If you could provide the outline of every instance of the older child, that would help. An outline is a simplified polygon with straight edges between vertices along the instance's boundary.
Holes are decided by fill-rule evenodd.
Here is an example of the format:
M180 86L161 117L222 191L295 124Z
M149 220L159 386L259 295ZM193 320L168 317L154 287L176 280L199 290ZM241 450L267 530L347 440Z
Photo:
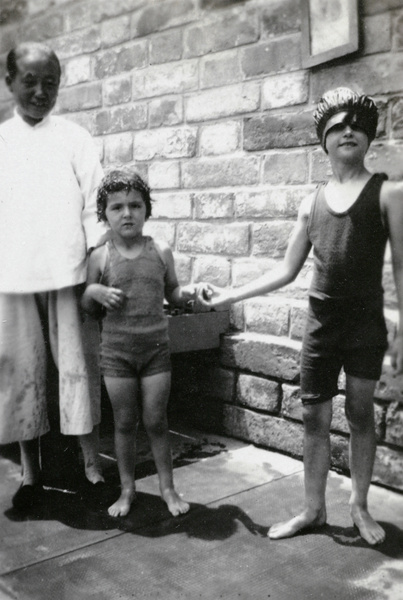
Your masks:
M158 243L142 233L144 224L151 214L151 200L149 187L137 174L128 170L115 170L105 177L98 191L98 217L109 225L111 238L106 244L94 250L90 257L87 285L82 301L84 309L91 313L100 306L105 308L102 327L101 366L113 410L115 426L115 443L121 486L120 498L108 509L109 515L126 516L135 497L135 454L136 435L140 412L149 438L159 477L161 496L174 516L185 513L190 509L174 489L167 417L167 406L170 389L171 372L167 322L163 309L164 296L171 304L180 305L196 297L195 285L180 287L177 280L172 253L168 246Z
M351 516L361 535L370 545L384 541L385 531L368 513L367 499L376 449L373 401L374 388L381 373L383 357L387 345L383 308L382 271L386 241L390 240L400 316L399 330L392 350L393 363L398 373L403 373L403 184L385 181L387 176L380 174L371 175L364 166L364 157L376 133L378 114L376 105L370 98L345 88L337 88L326 93L320 101L314 116L319 139L330 160L333 174L329 182L301 203L297 222L283 262L279 268L236 290L221 290L210 286L211 301L201 300L211 306L234 302L272 291L292 281L301 269L313 245L314 252L314 275L309 295L309 311L301 362L301 394L303 406L304 441L305 505L301 513L286 522L273 525L268 534L273 539L292 536L305 528L326 524L325 490L330 460L330 426L332 414L332 397L336 395L338 375L342 365L346 374L346 414L350 430L350 463L352 486L350 504Z

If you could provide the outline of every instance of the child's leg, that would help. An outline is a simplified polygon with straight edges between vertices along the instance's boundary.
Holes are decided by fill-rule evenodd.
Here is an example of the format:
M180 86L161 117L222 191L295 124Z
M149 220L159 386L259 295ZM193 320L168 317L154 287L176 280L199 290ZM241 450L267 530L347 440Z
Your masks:
M377 524L368 512L367 497L371 480L376 448L376 442L374 416L373 397L376 381L347 376L346 381L346 415L350 430L350 440L349 451L352 486L352 492L350 502L351 515L354 523L358 528L362 537L371 545L381 543L385 538L385 533L381 526Z
M88 434L78 436L84 459L85 473L86 477L91 483L95 484L99 482L105 482L102 473L99 456L99 447L100 443L99 438L99 426L95 426L92 432Z
M292 536L305 528L324 525L326 521L326 513L325 494L327 479L330 463L330 424L332 416L332 405L331 400L318 404L304 406L304 471L305 493L305 505L302 512L288 521L273 525L269 531L269 538L278 539Z
M135 496L135 471L136 449L136 436L138 424L138 383L136 378L126 378L104 377L105 385L113 408L115 435L115 448L121 485L121 494L118 500L107 509L111 516L127 516Z
M142 378L141 382L142 396L142 410L143 422L149 438L160 481L160 489L162 498L166 503L170 512L175 516L185 513L189 510L189 504L183 501L174 489L172 461L169 438L169 432L167 418L167 407L170 390L171 375L170 372L164 372Z

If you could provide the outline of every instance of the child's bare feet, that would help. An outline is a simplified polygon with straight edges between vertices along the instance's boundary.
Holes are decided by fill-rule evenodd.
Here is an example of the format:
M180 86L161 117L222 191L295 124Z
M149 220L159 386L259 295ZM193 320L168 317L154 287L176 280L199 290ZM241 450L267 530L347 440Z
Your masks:
M351 508L351 515L353 522L358 529L361 536L368 544L372 545L381 544L385 539L385 531L371 516L366 508L352 505Z
M121 516L121 517L125 516L129 513L132 504L136 498L136 493L134 489L130 489L128 490L122 490L121 494L118 500L112 505L108 508L108 512L110 516L117 517Z
M326 510L324 506L320 511L311 511L305 510L300 514L285 522L275 524L269 529L268 536L272 539L280 539L295 536L298 532L311 527L318 527L323 526L326 522Z
M168 489L164 491L161 491L161 495L163 499L166 503L169 510L173 516L178 516L184 514L188 512L190 507L188 503L181 499L173 487L172 489Z

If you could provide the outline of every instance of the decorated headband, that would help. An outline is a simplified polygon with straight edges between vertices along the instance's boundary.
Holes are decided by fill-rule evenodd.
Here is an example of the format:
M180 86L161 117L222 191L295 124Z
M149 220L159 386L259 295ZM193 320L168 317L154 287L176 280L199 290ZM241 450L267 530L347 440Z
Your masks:
M325 93L319 101L317 108L313 116L315 122L317 135L325 152L326 150L326 135L332 127L340 123L353 124L359 127L367 134L369 143L375 138L378 120L378 110L373 100L369 97L365 95L360 95L348 88L340 87Z

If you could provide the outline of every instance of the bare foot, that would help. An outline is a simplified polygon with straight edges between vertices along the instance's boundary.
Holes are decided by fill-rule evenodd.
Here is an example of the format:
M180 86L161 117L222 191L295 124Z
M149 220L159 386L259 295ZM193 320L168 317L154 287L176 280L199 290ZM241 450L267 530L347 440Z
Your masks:
M91 466L85 467L85 473L86 477L90 483L95 484L101 482L105 482L104 478L100 470L94 466L92 464Z
M371 516L366 508L355 506L351 506L351 516L354 523L358 529L361 536L368 544L373 545L382 543L385 539L385 531Z
M174 489L169 489L165 491L161 491L161 495L163 499L166 503L169 510L173 516L178 516L184 514L188 512L190 507L188 503L182 500Z
M108 514L113 517L126 516L129 512L132 504L136 498L136 494L135 490L122 490L121 494L118 500L112 505L108 509Z
M272 539L280 539L294 536L296 534L304 529L323 526L326 522L326 509L324 508L318 512L305 510L300 514L285 522L275 524L269 529L268 536Z

